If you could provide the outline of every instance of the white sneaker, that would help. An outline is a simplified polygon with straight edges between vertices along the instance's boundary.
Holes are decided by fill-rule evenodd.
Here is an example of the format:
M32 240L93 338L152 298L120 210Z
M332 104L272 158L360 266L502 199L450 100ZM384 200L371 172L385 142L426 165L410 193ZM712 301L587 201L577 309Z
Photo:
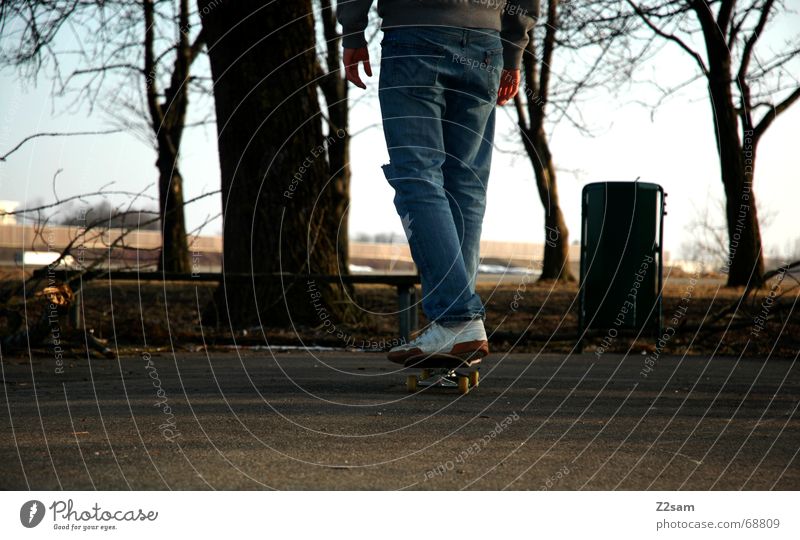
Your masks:
M399 363L405 363L413 359L419 359L438 354L458 357L464 360L471 360L481 358L489 354L488 342L483 322L480 317L457 325L447 327L435 322L431 323L421 334L411 341L392 348L388 354L388 360Z

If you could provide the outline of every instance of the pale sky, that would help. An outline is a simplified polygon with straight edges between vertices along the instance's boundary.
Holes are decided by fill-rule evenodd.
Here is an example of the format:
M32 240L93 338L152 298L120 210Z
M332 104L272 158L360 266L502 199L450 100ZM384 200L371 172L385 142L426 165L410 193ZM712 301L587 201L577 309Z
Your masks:
M690 86L660 107L651 121L650 110L631 103L648 97L644 88L621 88L616 100L603 93L595 96L582 109L599 135L587 139L565 124L552 128L552 152L557 166L561 169L558 179L561 203L573 241L578 238L580 215L580 191L587 182L640 179L661 184L669 194L664 246L675 258L687 236L686 225L704 211L718 212L714 202L723 196L712 129L712 119L702 80ZM23 205L54 200L52 178L57 169L62 169L56 187L59 198L94 191L101 185L113 182L111 189L138 191L148 186L147 193L157 197L155 152L134 135L117 134L76 138L40 139L31 142L0 165L0 199L20 201ZM534 242L543 242L543 212L534 184L533 173L515 132L515 111L511 105L498 109L496 146L515 153L494 152L483 239ZM773 216L770 225L762 229L766 253L781 253L800 236L797 206L800 196L800 156L796 126L800 125L800 104L776 120L760 143L754 188L760 206ZM377 102L378 58L373 57L374 76L367 80L369 95L351 111L351 133L375 124L352 140L351 233L404 232L392 202L393 193L379 167L388 161ZM9 71L0 73L0 155L26 136L41 131L82 131L109 127L101 113L53 114L48 82L42 80L37 88L24 88ZM181 164L186 199L220 187L214 126L192 129L184 139ZM642 66L638 78L657 77L661 83L681 81L692 70L686 57L668 47L655 59L657 66ZM187 209L187 229L192 229L220 210L219 197L211 197ZM206 226L204 234L216 234L222 229L219 220ZM362 92L352 88L351 97Z

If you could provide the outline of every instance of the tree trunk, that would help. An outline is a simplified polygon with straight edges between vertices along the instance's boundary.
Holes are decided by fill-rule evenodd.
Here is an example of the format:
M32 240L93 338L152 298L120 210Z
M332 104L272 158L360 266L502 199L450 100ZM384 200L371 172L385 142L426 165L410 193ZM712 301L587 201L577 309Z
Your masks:
M731 162L721 156L720 163L726 198L726 214L729 243L728 248L728 260L722 268L728 273L727 286L734 287L751 285L758 287L762 285L765 267L763 258L761 237L754 192L752 188L753 175L735 161ZM731 140L730 144L740 141L736 132L732 135L728 134L721 140Z
M341 36L338 31L335 11L329 0L322 0L320 13L327 50L327 72L322 72L321 66L319 85L324 95L327 106L327 116L329 123L328 161L330 166L331 182L336 198L335 215L342 216L337 231L337 248L341 273L349 273L348 263L349 259L349 238L348 215L351 172L349 154L350 145L349 120L348 81L342 76L341 59Z
M534 140L540 159L532 162L537 182L537 186L541 202L545 211L545 239L542 269L540 280L559 280L568 282L576 281L569 266L569 233L560 207L557 188L555 167L550 153L548 141L544 131L540 130Z
M525 146L535 174L538 193L545 213L545 237L542 270L539 280L552 280L568 282L575 281L569 263L569 233L559 203L555 168L549 148L547 137L543 129L539 128L536 132L527 131L523 134L523 138L526 142Z
M160 156L157 163L159 172L159 189L162 235L162 256L159 261L159 270L164 272L191 273L191 266L185 227L184 206L182 186L183 180L177 166L176 160L165 156L164 148L159 148Z
M206 309L204 324L228 322L239 327L257 323L263 325L310 324L316 326L343 315L346 304L339 288L305 278L297 280L260 278L256 274L303 273L338 274L336 239L342 216L335 192L327 183L328 169L315 82L314 24L310 0L265 3L254 0L221 3L214 0L199 0L214 85L223 208L223 267L227 277L216 294L217 314ZM228 278L238 273L253 276L244 283Z
M188 0L180 0L179 25L181 30L176 48L176 57L173 67L170 86L165 91L165 101L161 103L158 85L158 61L155 54L155 6L153 0L146 0L142 3L144 20L144 56L145 92L152 129L157 142L157 158L156 165L159 172L159 208L162 236L162 254L157 268L165 272L190 273L191 267L185 226L182 184L183 180L178 169L178 159L188 100L188 88L189 68L202 40L199 36L195 46L189 45L187 33L189 16Z
M721 173L726 199L726 216L729 242L728 249L728 259L721 269L728 275L727 286L732 287L752 285L760 286L763 280L764 268L761 239L754 192L752 188L755 159L755 144L752 131L743 125L744 134L743 141L739 136L739 125L731 91L730 55L726 50L716 50L717 44L707 42L710 68L707 74Z
M527 97L527 113L531 123L525 122L525 110L520 96L516 96L515 101L523 143L535 174L539 197L545 213L545 237L542 270L539 280L575 281L569 263L569 233L560 207L557 186L556 172L544 127L549 91L549 83L557 32L559 25L559 0L549 0L547 4L547 14L546 29L543 41L541 67L537 63L535 34L531 32L529 36L529 42L523 59L524 69L525 93Z
M349 251L348 247L349 239L348 212L350 197L350 182L351 174L349 153L350 145L350 135L348 131L348 114L346 85L344 90L337 91L339 102L328 106L329 117L332 124L329 136L332 141L328 146L328 153L332 186L335 196L335 205L334 214L341 217L340 221L337 226L337 247L340 269L342 273L349 273L348 263L349 259ZM343 86L347 81L339 80L336 85ZM336 76L335 72L332 76Z

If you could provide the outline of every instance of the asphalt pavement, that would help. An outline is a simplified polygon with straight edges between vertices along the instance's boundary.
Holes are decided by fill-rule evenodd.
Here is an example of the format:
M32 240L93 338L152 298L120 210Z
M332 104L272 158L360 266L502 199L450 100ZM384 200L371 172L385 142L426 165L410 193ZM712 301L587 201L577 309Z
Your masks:
M480 386L463 396L453 389L427 388L410 395L405 389L405 373L376 353L271 350L265 349L209 353L143 353L111 360L2 359L3 411L0 415L0 489L57 489L338 489L771 490L800 490L800 368L795 360L716 357L663 357L647 362L648 356L586 353L582 355L492 354L482 365Z

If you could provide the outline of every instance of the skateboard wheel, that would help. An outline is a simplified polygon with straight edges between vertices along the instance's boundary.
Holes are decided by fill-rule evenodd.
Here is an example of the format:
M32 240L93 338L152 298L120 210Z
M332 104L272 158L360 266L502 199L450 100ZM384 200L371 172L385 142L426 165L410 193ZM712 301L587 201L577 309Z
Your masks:
M477 387L479 384L479 373L478 371L474 371L469 374L469 383L471 387Z
M406 382L407 390L410 392L416 392L417 388L418 378L414 375L410 375L406 377Z
M469 392L470 381L468 377L464 376L458 376L458 389L460 394L465 394Z
M422 380L424 380L430 378L431 374L430 375L430 370L426 369L422 369L419 379Z

